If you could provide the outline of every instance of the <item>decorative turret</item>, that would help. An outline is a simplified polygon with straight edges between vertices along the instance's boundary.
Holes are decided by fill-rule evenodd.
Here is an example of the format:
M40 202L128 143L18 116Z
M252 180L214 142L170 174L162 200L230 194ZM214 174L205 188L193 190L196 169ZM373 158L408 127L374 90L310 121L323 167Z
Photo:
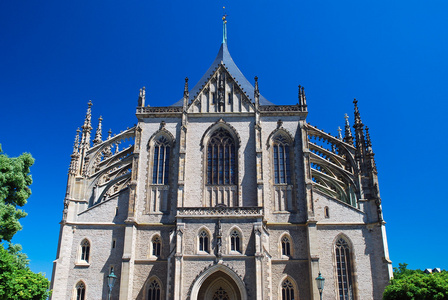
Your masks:
M91 125L91 108L92 104L91 99L88 104L88 107L85 119L84 124L82 127L81 149L81 154L84 155L85 151L89 149L90 147L90 137L92 128Z
M304 87L300 85L298 87L299 91L298 96L299 102L300 108L301 106L302 111L306 111L307 110L306 97L304 89Z
M102 116L100 116L98 120L99 120L98 126L96 132L95 139L93 140L93 144L94 146L97 145L102 142Z
M353 145L353 138L350 126L349 121L348 122L349 117L346 113L344 117L345 119L345 134L344 141L349 144L352 145Z
M258 111L259 108L259 95L260 97L258 82L258 78L256 75L254 78L255 82L254 93L255 106Z
M74 143L73 147L73 151L71 155L71 161L69 169L69 174L74 175L76 175L77 171L79 155L80 144L79 143L79 137L80 129L78 128L76 132L75 140Z
M366 151L365 148L365 144L364 129L363 131L364 124L362 123L359 111L357 104L358 102L355 97L353 102L354 104L354 110L355 122L353 126L355 130L356 144L357 151L356 152L357 158L360 160L361 166L363 169L364 157Z
M143 87L143 88L139 90L138 106L140 107L144 107L145 105L145 87Z
M369 129L366 125L365 131L366 129L366 158L368 165L369 170L375 173L376 175L377 171L376 164L374 157L374 155L375 155L373 151L372 146L369 130Z

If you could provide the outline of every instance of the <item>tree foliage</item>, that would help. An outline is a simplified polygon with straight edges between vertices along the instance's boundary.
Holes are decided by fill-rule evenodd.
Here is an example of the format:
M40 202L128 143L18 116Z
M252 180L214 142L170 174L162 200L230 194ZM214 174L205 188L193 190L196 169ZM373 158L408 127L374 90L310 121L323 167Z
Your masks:
M29 186L33 182L30 174L30 168L35 161L29 153L25 153L17 157L10 158L3 153L0 144L0 300L10 299L15 300L29 299L34 300L43 300L48 298L49 294L49 280L41 273L36 274L31 271L28 266L29 261L26 255L21 252L22 248L19 244L9 244L7 251L1 242L7 241L10 242L15 233L22 229L19 220L27 215L25 212L17 208L24 206L31 193Z
M29 186L32 182L32 178L30 174L30 167L33 165L34 161L30 153L25 153L17 157L9 157L3 153L0 144L0 242L5 240L10 242L14 234L22 228L18 220L28 215L25 212L17 208L25 205L31 193Z
M25 299L36 300L46 300L50 293L49 290L49 281L43 274L39 273L37 274L32 272L27 265L17 263L17 256L10 253L0 243L0 299L25 300ZM20 253L23 259L24 253ZM17 246L14 250L18 250Z
M407 269L407 264L403 263L404 264L399 263L399 268L394 268L394 277L391 281L389 286L387 286L383 295L383 300L448 300L448 272L444 271L437 273L427 274L420 270L413 270Z

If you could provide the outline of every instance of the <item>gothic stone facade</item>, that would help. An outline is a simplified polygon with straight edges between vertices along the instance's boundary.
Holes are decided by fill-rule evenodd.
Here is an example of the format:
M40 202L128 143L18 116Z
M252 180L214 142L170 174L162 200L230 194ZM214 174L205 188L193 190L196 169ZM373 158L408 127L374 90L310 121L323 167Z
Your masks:
M112 290L112 299L320 299L315 279L321 273L325 278L324 299L380 299L391 275L391 263L389 258L375 163L368 130L362 123L355 99L354 131L346 119L345 136L335 137L306 122L307 108L304 89L299 87L299 103L295 105L274 105L260 95L256 77L254 86L244 77L233 61L224 42L213 64L193 89L189 90L186 79L183 99L169 107L145 107L145 89L140 91L136 115L138 125L102 140L100 119L95 138L91 141L91 102L81 132L77 134L71 160L57 255L52 276L53 299L106 299L108 294L107 277L113 269L118 279Z

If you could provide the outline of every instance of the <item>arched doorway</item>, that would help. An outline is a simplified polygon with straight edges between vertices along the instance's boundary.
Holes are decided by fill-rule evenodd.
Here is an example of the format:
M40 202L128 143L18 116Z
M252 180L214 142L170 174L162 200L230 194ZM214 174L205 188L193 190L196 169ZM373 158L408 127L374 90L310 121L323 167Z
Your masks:
M192 288L191 300L247 300L247 296L244 283L236 273L227 267L221 265L217 265L207 270L197 279Z

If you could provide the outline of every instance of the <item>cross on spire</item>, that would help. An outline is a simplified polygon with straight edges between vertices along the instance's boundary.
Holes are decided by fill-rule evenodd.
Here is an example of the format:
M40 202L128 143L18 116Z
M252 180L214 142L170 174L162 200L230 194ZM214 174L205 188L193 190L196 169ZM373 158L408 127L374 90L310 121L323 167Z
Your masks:
M226 26L227 20L226 21L227 14L225 12L225 8L223 5L223 18L222 16L223 24L223 38L222 43L225 44L227 43L227 30Z

